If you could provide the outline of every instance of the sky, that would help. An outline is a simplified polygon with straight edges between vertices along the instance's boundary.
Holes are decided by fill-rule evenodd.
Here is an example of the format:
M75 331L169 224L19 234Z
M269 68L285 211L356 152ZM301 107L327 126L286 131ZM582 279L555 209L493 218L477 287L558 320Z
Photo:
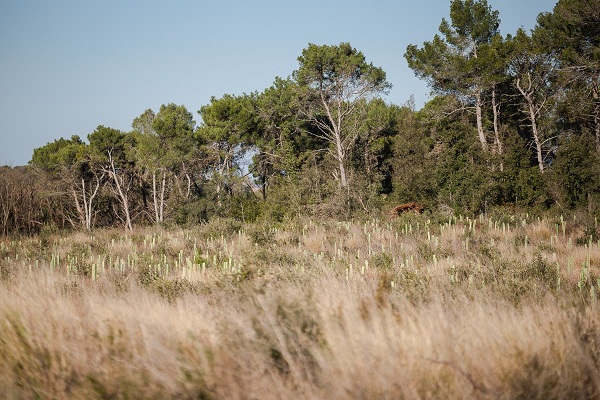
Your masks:
M415 76L403 56L409 44L422 45L436 34L442 18L448 19L450 0L405 1L397 0L305 0L301 1L267 0L160 1L122 0L87 1L81 0L0 0L0 165L18 166L27 164L35 149L62 137L77 135L84 139L100 125L128 131L134 118L150 108L157 112L162 104L173 103L184 106L201 122L197 111L214 97L264 91L278 77L287 78L298 66L298 57L309 43L333 45L348 41L376 66L382 67L393 87L385 99L390 103L402 105L414 97L417 109L429 100L429 88ZM520 27L530 30L535 26L537 14L553 10L556 0L488 0L489 6L499 11L502 35L513 33Z

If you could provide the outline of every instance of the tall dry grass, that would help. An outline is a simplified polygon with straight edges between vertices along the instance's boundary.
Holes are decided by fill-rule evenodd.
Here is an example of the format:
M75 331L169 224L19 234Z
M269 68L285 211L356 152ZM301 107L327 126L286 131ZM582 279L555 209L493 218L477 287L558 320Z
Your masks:
M406 216L392 222L299 222L285 226L238 226L226 220L189 230L144 229L127 236L118 231L100 231L90 235L3 240L0 248L0 392L6 398L92 399L96 398L285 399L345 398L466 399L580 399L600 397L600 317L597 306L598 243L576 243L585 230L571 221L570 231L557 234L552 221L509 221L503 231L496 221L457 219L433 222L425 217Z

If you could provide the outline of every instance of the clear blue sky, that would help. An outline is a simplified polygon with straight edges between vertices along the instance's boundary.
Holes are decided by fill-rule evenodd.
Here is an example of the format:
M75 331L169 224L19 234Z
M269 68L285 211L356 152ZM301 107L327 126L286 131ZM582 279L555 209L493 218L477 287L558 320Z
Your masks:
M185 105L200 120L197 110L214 96L261 91L270 86L276 76L287 77L298 67L297 58L308 43L333 44L348 42L364 53L368 61L384 68L393 87L386 101L401 105L414 95L418 109L428 100L429 89L409 69L403 56L407 46L431 40L443 17L448 17L450 0L405 1L391 0L322 0L286 1L279 0L159 1L108 0L104 1L64 0L0 0L0 165L24 165L30 160L33 149L59 138L76 134L85 139L99 124L129 131L133 119L149 107L157 111L161 104L173 103ZM502 34L514 33L518 27L533 28L538 13L552 10L555 0L488 0L489 4L500 12Z

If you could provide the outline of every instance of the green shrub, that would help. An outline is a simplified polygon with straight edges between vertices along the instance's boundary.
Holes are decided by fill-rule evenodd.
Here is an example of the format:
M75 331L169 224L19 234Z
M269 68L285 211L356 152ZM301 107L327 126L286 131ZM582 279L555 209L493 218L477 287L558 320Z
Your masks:
M159 278L153 281L151 288L153 290L169 302L174 302L178 298L186 294L199 292L199 288L193 283L188 280L176 278L176 279Z
M252 243L261 246L270 246L276 244L276 238L275 231L270 225L266 224L255 224L250 226L246 229L246 233L250 239Z
M377 269L384 270L388 270L392 269L393 265L393 259L392 255L386 252L379 252L381 253L376 253L372 255L369 259L369 266Z
M241 221L234 219L230 218L226 218L216 217L203 224L198 227L198 234L205 237L209 237L218 238L222 236L226 238L240 231L243 225Z

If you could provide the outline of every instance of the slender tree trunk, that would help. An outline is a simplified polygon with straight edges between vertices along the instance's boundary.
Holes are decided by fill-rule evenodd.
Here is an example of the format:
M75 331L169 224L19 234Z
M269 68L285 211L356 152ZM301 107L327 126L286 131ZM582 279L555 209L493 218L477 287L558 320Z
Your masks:
M192 180L189 174L187 173L185 173L185 175L187 182L187 187L186 198L189 198L191 194L192 182Z
M159 215L158 202L157 197L156 176L156 172L152 172L152 182L153 188L152 192L154 209L155 213L155 222L159 222L160 218Z
M157 179L156 172L153 172L152 176L153 190L153 199L155 214L155 222L160 223L164 222L165 195L166 187L166 171L164 168L162 171L162 176L159 188L157 188Z
M532 131L536 148L536 153L539 169L542 174L544 170L542 148L537 123L537 110L534 102L532 97L533 93L531 78L528 73L529 82L527 88L522 87L520 78L517 78L516 83L517 88L523 97L526 103L526 107L529 118L531 123Z
M85 196L83 197L84 203L84 209L82 209L76 189L75 185L74 184L71 188L72 194L77 212L80 221L80 225L84 227L85 227L85 229L89 230L87 223L86 214L84 210L85 208L87 211L87 206L85 202ZM82 178L82 187L85 188L84 184L84 180Z
M479 139L483 149L484 153L488 153L488 146L483 125L483 114L482 110L483 106L482 97L482 91L478 84L475 88L476 108L476 122L478 134ZM472 42L473 50L473 58L478 59L477 48L477 44Z
M71 186L72 193L75 205L80 221L81 226L89 231L93 229L94 200L99 190L103 176L103 175L99 178L95 176L95 185L87 186L84 178L81 178L81 185L76 191L76 186Z
M109 155L110 169L109 173L112 177L114 182L117 189L117 192L121 201L122 206L125 216L125 228L131 231L132 230L132 226L129 207L128 197L124 190L123 185L121 184L119 176L117 174L112 154L109 150L108 155Z
M222 191L226 185L224 176L227 173L228 178L230 169L228 165L229 163L229 156L224 157L220 157L220 161L219 172L216 177L215 184L216 182L216 186L217 204L218 208L222 208L223 204L222 198L223 196Z
M476 120L478 135L483 151L486 152L488 151L488 146L483 126L483 122L482 111L483 105L481 97L481 92L478 88L475 95L476 99Z
M166 170L163 170L162 182L160 198L160 207L159 211L160 223L164 222L164 217L165 199L166 179Z
M495 87L492 91L492 100L493 118L493 122L495 142L495 146L497 153L499 157L499 162L500 162L499 166L501 173L503 170L503 145L502 140L500 135L499 122L499 106L496 101L496 92Z
M96 183L94 188L89 195L89 199L86 200L87 196L87 192L85 188L85 183L82 178L82 192L84 201L86 220L86 229L90 231L93 227L93 202L99 190L104 174L99 179L96 175Z
M340 177L340 184L343 189L347 189L348 185L346 173L344 164L345 156L340 133L336 131L336 136L335 140L337 159L339 167Z
M85 213L85 227L87 231L91 230L91 212L93 207L92 202L93 204L93 198L92 196L88 202L87 195L87 191L85 183L85 179L82 178L81 183L82 184L81 189L82 197ZM76 204L79 204L78 200Z
M258 178L260 183L260 188L263 201L266 200L267 196L268 169L267 158L269 155L265 152L261 152L259 156L260 156L258 163L255 169L251 170L248 174L255 172L258 174Z
M537 122L536 117L536 111L534 106L532 102L529 102L529 110L531 121L532 131L536 147L536 151L539 169L542 174L544 171L543 159L542 148L538 130Z
M83 177L81 181L82 185L81 187L82 197L85 213L85 227L87 231L91 230L91 216L89 210L90 212L92 207L91 200L90 198L90 204L88 204L87 194L85 182L85 178L84 180Z
M340 186L344 189L348 189L348 185L346 172L344 164L345 160L345 152L341 127L342 123L342 118L341 105L338 101L337 108L337 118L335 118L327 101L321 92L321 101L331 125L330 127L326 126L320 129L327 132L325 136L329 142L335 146L335 152L334 157L338 163Z

